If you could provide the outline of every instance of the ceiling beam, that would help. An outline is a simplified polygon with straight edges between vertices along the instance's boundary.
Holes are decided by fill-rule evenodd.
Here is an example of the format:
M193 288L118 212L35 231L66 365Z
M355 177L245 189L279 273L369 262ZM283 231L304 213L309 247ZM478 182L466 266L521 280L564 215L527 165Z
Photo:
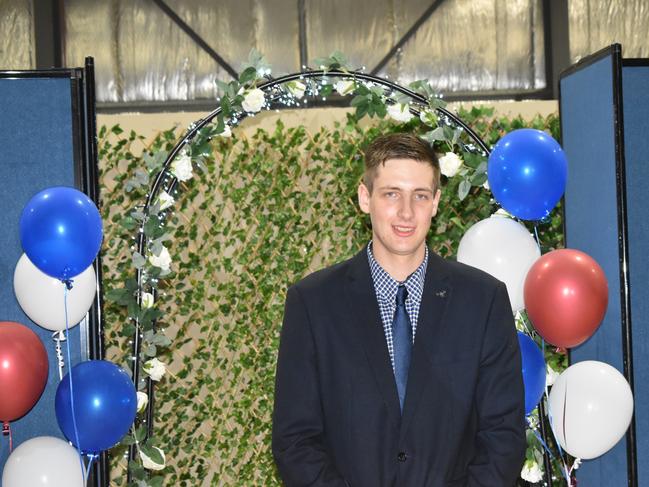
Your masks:
M235 79L238 79L238 74L225 59L218 54L207 42L182 19L178 15L177 13L162 0L152 0L162 11L214 60L231 76Z
M403 46L407 42L411 39L421 26L425 22L430 18L435 11L445 0L435 0L424 12L404 35L372 70L370 74L375 75L382 69Z

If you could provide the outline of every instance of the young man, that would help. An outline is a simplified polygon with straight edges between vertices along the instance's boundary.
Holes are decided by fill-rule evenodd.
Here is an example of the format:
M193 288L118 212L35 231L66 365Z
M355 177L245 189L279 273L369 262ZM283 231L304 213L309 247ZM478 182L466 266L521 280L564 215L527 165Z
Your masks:
M358 190L359 207L372 218L372 242L352 259L312 274L290 288L288 292L278 360L273 425L273 451L280 475L287 486L415 487L470 486L510 487L519 475L525 453L524 399L519 348L505 285L479 270L443 259L428 250L424 242L440 200L438 161L431 147L415 135L395 134L377 138L365 153L366 172Z

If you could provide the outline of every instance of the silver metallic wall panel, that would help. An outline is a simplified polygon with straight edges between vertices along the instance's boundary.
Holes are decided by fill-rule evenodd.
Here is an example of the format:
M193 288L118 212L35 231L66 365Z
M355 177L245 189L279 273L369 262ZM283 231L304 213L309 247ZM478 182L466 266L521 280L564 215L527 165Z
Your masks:
M34 69L35 65L34 44L34 27L33 8L31 0L0 0L0 70Z
M214 59L204 51L161 10L150 0L114 0L89 4L84 0L65 0L67 37L66 52L68 63L79 64L87 54L96 57L98 101L186 100L212 98L216 96L215 79L229 80L230 76ZM296 2L291 0L264 2L260 0L231 0L215 2L196 0L166 0L167 4L199 35L236 70L240 70L240 64L247 59L250 49L254 47L263 52L272 64L275 72L296 70L299 63L299 54L296 50L298 35Z
M649 57L649 0L570 0L568 5L570 26L570 59L574 62L615 42L622 44L622 53L625 58L641 57L645 58Z
M69 66L81 63L86 55L96 57L98 100L106 102L184 100L213 98L216 94L214 79L229 80L229 75L150 0L114 0L90 4L84 0L66 0L66 55ZM403 83L422 78L432 79L440 91L531 89L544 87L543 40L540 0L446 0L442 5L380 73ZM265 54L276 75L299 70L298 0L225 0L217 2L198 0L167 0L167 4L237 71L253 46ZM430 5L432 0L306 0L306 33L309 61L337 50L345 52L354 67L372 69Z
M545 88L545 73L543 39L543 23L540 0L492 0L488 1L454 0L444 2L403 49L399 78L401 82L425 78L430 79L439 91L461 91L520 90Z

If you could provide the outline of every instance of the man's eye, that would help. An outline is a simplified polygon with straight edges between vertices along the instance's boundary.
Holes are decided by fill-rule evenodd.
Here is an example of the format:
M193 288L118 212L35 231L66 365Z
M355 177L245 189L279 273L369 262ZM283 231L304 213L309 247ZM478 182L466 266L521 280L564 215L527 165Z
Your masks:
M428 195L426 194L416 194L415 197L416 200L425 201L429 199Z
M397 193L395 192L388 192L384 193L384 196L388 198L393 198L397 196Z

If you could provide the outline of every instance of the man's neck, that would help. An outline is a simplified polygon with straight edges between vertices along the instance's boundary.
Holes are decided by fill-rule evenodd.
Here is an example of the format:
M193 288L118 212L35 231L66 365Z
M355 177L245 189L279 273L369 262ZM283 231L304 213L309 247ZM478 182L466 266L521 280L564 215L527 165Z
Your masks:
M373 246L372 251L375 259L390 276L399 282L403 282L420 266L424 259L425 255L425 247L422 245L414 254L404 255L397 255L386 252L382 247Z

